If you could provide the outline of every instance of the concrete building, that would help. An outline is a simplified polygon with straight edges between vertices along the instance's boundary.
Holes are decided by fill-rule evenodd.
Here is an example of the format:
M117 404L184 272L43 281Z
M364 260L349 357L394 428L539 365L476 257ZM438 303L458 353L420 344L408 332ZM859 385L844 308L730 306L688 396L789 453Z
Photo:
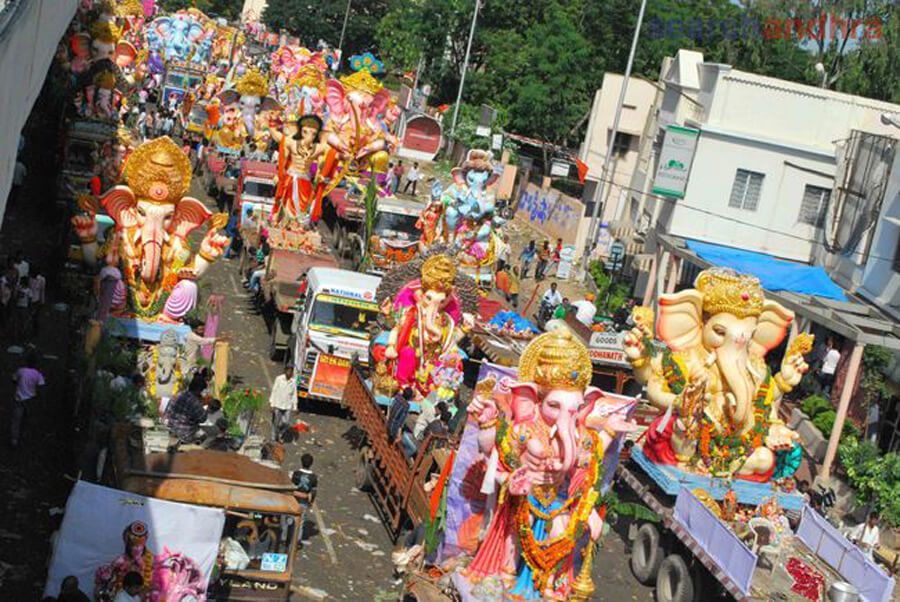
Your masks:
M624 198L637 164L638 154L648 117L653 109L659 89L655 84L635 77L630 78L627 88L616 139L612 146L613 158L601 199L597 199L597 186L611 141L615 109L624 79L621 74L605 73L601 88L596 91L589 119L587 132L579 153L579 158L589 166L582 200L591 209L595 201L601 202L600 220L607 223L616 219L615 212L620 198Z
M736 70L727 65L704 62L701 53L682 50L662 67L661 82L665 87L657 107L655 135L646 137L630 187L637 190L649 190L647 176L656 174L667 126L683 126L697 130L696 144L682 199L662 195L631 193L628 214L639 223L684 238L766 253L800 262L812 262L824 245L822 225L835 182L839 141L848 140L854 131L885 135L897 130L880 119L883 113L900 113L900 106Z
M7 60L0 60L0 81L8 83L0 89L0 105L3 109L0 113L0 217L4 214L9 193L11 188L21 132L43 85L48 70L58 45L74 14L78 4L77 0L36 0L29 2L0 3L0 57Z

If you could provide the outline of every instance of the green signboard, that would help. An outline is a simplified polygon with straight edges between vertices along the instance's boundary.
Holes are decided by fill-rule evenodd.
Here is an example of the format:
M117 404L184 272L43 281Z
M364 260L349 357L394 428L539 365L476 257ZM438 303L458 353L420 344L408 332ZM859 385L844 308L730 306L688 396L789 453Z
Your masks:
M699 133L699 130L670 124L666 129L664 141L653 184L652 192L664 196L683 199Z

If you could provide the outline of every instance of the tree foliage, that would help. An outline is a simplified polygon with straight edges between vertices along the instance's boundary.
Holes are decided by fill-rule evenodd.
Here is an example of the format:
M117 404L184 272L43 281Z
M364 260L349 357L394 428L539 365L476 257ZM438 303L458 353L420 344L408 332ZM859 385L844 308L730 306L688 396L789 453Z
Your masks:
M827 84L839 90L898 102L900 96L900 16L889 0L743 0L654 0L648 3L633 69L634 75L657 80L663 59L684 48L702 51L707 61L728 63L739 69L813 85L822 81L814 66L821 61L829 75ZM501 2L481 0L464 93L464 103L472 106L487 103L508 114L508 128L519 133L574 147L581 139L586 115L605 71L624 73L641 0L508 0ZM432 84L432 104L454 103L458 89L475 0L388 0L375 33L376 47L391 69L413 69L422 61L422 81ZM821 37L806 26L822 14L880 24L880 37L863 39L861 28L854 40L827 30Z
M299 38L306 46L315 47L320 39L334 47L338 47L348 3L343 1L269 0L262 16L264 22L271 31L286 31ZM351 0L343 44L343 53L345 58L364 51L376 51L375 36L379 23L386 14L388 7L388 0Z
M225 18L231 21L239 19L243 6L243 0L160 0L158 4L161 10L166 13L193 7L198 9L210 16L221 17Z

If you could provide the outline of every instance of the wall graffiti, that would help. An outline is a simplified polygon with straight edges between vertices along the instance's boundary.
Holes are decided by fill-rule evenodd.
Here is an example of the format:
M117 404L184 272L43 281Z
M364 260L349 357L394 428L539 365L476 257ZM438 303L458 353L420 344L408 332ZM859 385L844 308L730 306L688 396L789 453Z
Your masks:
M520 193L516 216L541 232L551 239L562 238L565 244L575 244L578 231L584 212L584 205L578 200L568 196L552 188L544 190L533 184L528 184Z

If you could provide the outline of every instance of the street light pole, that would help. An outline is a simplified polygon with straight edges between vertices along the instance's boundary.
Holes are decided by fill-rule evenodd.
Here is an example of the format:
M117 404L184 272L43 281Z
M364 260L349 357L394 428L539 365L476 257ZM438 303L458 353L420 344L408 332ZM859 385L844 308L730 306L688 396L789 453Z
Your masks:
M455 132L458 117L459 109L462 97L471 48L477 21L477 18L480 6L480 0L475 0L475 6L469 35L459 87L451 124L450 133L451 138Z
M345 12L345 16L343 21L342 28L339 41L338 52L338 57L337 66L339 66L342 60L342 50L346 29L348 22L351 5L352 0L347 0L347 4Z
M646 0L642 0L635 28L625 73L615 110L611 136L608 143L606 155L600 176L594 196L594 201L588 235L585 245L584 255L585 267L587 266L587 258L597 235L598 225L598 212L604 189L605 180L609 171L613 154L612 150L618 133L621 114L630 77L642 22L646 6ZM618 213L618 199L617 201L616 216Z

